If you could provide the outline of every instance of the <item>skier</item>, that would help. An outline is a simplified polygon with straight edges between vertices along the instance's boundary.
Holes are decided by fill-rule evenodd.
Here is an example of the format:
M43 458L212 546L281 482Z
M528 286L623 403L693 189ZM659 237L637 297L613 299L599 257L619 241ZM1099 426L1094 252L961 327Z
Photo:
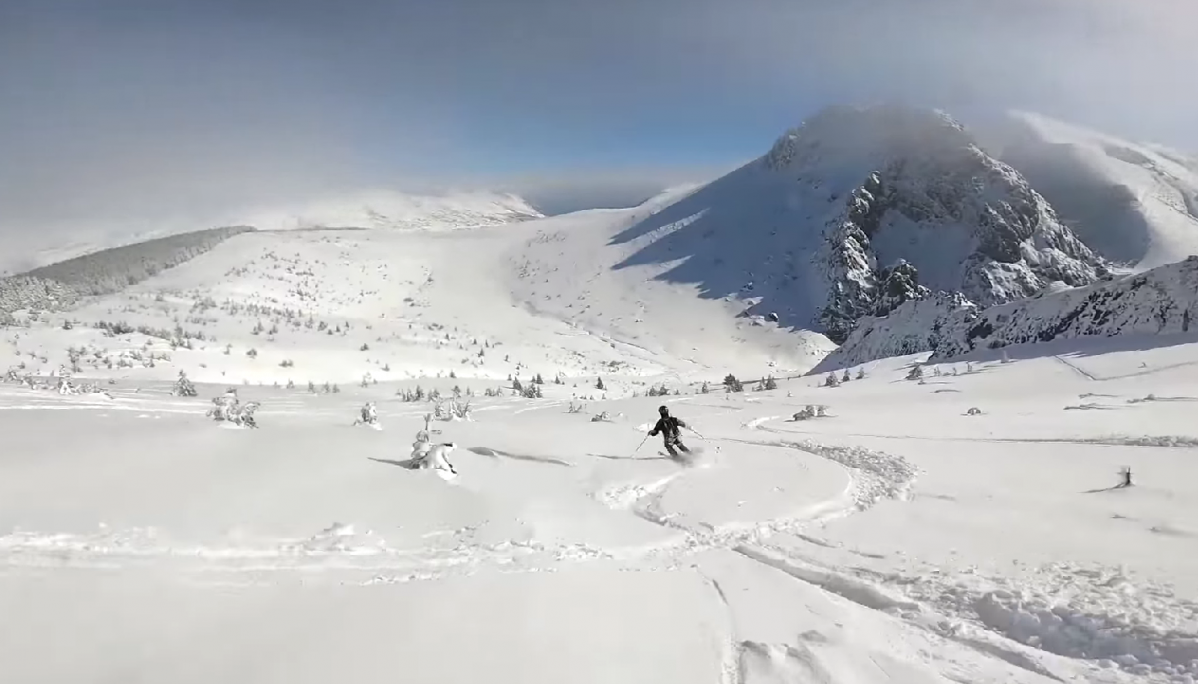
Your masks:
M680 440L680 428L689 427L686 423L675 416L671 416L667 407L663 405L658 409L661 416L652 430L648 432L648 436L655 436L660 432L663 436L664 445L670 456L675 459L679 458L678 449L685 453L690 453L690 449L685 446Z

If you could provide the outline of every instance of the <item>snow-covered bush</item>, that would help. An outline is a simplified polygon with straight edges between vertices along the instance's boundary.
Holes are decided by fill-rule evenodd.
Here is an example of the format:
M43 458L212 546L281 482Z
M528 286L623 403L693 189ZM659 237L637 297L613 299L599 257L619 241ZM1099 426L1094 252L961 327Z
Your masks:
M192 382L187 377L185 371L180 370L178 377L171 391L172 396L193 397L198 396L198 393Z
M923 368L921 364L916 364L910 370L905 379L911 381L923 380Z
M975 416L982 415L982 411L976 407L972 407L967 410L966 415L971 416Z
M743 392L743 385L733 374L729 373L723 380L723 384L727 393L738 392Z
M456 396L446 400L442 399L437 399L434 407L433 416L436 420L441 421L471 420L471 403L467 400L463 400Z
M260 406L260 402L249 402L245 404L241 404L234 388L229 388L225 394L213 398L214 407L208 410L205 415L212 418L218 422L229 422L237 426L247 426L253 428L258 428L254 414Z
M596 415L591 418L591 422L611 422L611 419L607 411L604 411Z
M522 386L517 379L513 383L513 387L516 394L525 398L536 399L543 398L543 392L540 385L532 383L526 386Z
M841 382L834 373L830 373L826 377L823 385L824 387L835 388L840 386Z
M354 421L354 426L361 424L370 426L374 426L378 424L377 408L374 402L367 402L360 410L359 418Z
M822 417L827 417L826 411L828 407L825 405L807 405L804 409L792 415L792 421L799 421Z

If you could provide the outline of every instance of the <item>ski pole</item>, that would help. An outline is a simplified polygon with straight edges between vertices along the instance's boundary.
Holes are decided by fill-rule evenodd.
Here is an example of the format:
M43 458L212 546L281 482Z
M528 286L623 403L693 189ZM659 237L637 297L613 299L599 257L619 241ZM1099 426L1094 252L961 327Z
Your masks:
M631 456L635 456L640 450L648 439L649 435L646 434L636 449L632 452Z

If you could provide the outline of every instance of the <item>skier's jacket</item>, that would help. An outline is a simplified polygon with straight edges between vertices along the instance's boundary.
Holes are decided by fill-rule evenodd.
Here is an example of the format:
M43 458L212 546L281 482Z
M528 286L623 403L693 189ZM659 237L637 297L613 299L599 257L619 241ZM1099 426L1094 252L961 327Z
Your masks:
M655 436L661 432L666 440L676 440L680 438L680 427L688 427L685 422L674 416L670 415L662 417L658 420L655 426L649 433L650 436Z

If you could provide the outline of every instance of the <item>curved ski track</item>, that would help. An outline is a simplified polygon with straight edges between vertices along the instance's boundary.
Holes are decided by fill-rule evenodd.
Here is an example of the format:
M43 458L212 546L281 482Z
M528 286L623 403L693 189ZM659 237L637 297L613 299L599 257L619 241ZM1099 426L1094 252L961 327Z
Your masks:
M799 532L806 527L863 510L884 497L903 498L916 472L902 458L865 450L830 447L813 443L760 442L726 438L711 438L757 446L795 449L836 462L848 474L849 484L836 498L815 502L799 515L750 523L714 526L702 521L681 522L660 504L672 484L710 466L687 467L646 482L626 482L591 493L594 498L612 510L626 512L678 534L659 544L603 548L583 544L549 545L537 542L510 540L488 545L474 543L470 528L441 533L433 544L412 548L393 548L371 531L356 532L351 525L338 524L303 539L270 539L229 545L182 543L153 528L115 531L104 528L93 534L64 534L18 531L0 537L0 568L81 568L110 569L165 566L174 571L213 577L230 573L317 572L339 574L370 573L364 583L422 581L489 571L536 572L552 570L564 563L611 561L657 569L676 567L686 558L712 549L731 549L756 544L777 533ZM753 421L753 428L774 417Z

